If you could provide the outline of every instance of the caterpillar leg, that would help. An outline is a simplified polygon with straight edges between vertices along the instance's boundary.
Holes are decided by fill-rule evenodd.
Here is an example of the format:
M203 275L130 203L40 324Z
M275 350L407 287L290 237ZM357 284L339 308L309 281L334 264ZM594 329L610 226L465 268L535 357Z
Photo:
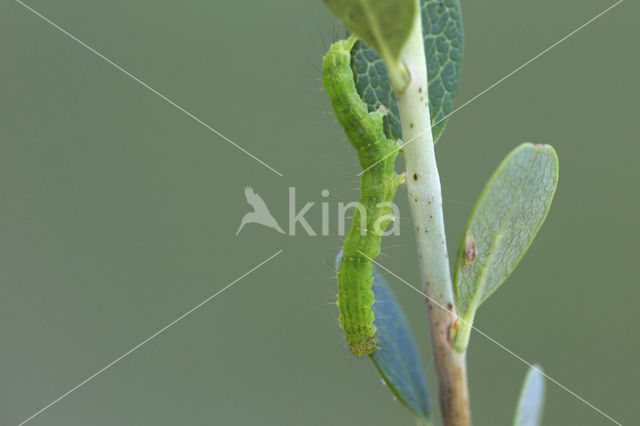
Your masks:
M374 336L368 338L364 341L353 344L350 344L350 348L351 352L357 356L362 356L371 354L379 347L379 340Z

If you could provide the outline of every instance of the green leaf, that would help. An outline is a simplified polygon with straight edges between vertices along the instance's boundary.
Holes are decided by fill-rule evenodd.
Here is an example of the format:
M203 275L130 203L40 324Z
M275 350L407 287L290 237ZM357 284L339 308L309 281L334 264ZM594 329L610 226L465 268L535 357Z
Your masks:
M433 138L435 143L445 128L447 121L445 117L453 111L454 103L460 77L463 52L463 27L459 0L421 0L422 22L429 83L428 92ZM378 109L379 105L384 105L389 112L388 116L384 119L385 132L389 138L402 139L402 134L396 98L384 63L378 54L363 42L359 41L352 50L352 68L354 72L356 86L361 97L367 104L370 111Z
M469 332L477 309L507 278L517 265L529 247L547 215L558 182L558 158L552 146L525 143L513 150L501 164L489 181L472 211L458 255L455 269L454 286L458 311L462 319L456 342L456 349L461 350L466 348ZM475 247L470 247L469 234L475 238Z
M408 321L402 309L389 286L373 264L373 273L374 283L372 288L375 296L375 302L372 308L375 315L376 336L379 341L379 347L370 357L385 383L397 399L412 413L420 425L430 425L430 409L427 390L426 379L422 366L419 353ZM341 250L336 261L338 269L342 258Z
M406 80L406 74L400 75L399 58L402 50L412 28L417 11L416 0L325 0L331 11L342 20L346 27L375 50L383 58L385 62L402 81Z
M406 317L388 285L374 265L374 282L373 289L376 301L373 306L375 317L374 324L377 328L376 335L379 340L380 348L371 355L372 361L391 390L402 403L426 424L430 415L425 374L422 369L419 353L410 327Z
M540 367L535 365L530 368L523 384L514 420L514 426L540 426L542 419L545 390L544 376Z

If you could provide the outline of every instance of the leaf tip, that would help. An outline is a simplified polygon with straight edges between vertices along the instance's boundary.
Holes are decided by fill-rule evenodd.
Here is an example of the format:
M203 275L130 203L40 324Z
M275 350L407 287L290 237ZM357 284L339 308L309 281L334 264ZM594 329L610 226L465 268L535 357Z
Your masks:
M535 364L531 365L523 383L516 410L513 426L540 426L542 422L543 410L545 394L545 384L544 382L545 376L540 365Z

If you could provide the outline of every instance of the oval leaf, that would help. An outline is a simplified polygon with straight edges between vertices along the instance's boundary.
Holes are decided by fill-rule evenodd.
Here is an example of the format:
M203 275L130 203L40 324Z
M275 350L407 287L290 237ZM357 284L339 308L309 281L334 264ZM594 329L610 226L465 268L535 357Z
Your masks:
M479 305L489 297L507 278L526 252L540 228L548 212L558 182L558 161L556 153L551 146L526 143L521 145L510 153L490 179L473 210L458 254L454 278L457 307L464 323L470 324ZM468 239L471 235L475 239L473 260L469 261L468 253L470 246Z
M380 348L371 355L372 361L391 390L402 403L418 417L426 421L429 417L429 407L426 380L422 367L418 350L410 327L406 317L388 285L374 265L373 273L374 281L373 289L375 296L375 301L373 308L375 315L374 325L377 329L376 334L380 343Z
M540 426L542 419L545 390L544 376L540 367L535 365L530 368L523 384L514 419L514 426Z
M388 66L395 68L397 73L400 54L412 28L417 11L416 0L324 0L333 13L342 20L346 27L375 50L383 59Z
M376 336L379 341L379 347L370 357L385 383L398 400L413 413L419 424L430 424L430 410L427 390L426 379L420 360L420 356L410 326L406 317L389 286L373 264L373 273L374 283L372 288L375 295L375 301L372 307L375 315ZM342 258L342 249L336 260L338 269Z
M460 77L463 52L463 32L461 11L459 0L421 0L421 13L429 83L428 92L433 138L435 143L446 127L447 117L452 111ZM390 114L384 119L385 132L389 138L402 139L402 135L396 98L384 63L380 56L364 42L358 41L352 51L352 67L358 92L371 111L378 109L379 105L384 105Z

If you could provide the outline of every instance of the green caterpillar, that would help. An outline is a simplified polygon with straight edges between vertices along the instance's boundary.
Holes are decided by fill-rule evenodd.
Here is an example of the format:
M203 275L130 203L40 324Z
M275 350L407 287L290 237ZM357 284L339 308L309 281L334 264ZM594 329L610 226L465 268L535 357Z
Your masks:
M323 84L332 104L334 112L352 145L356 149L361 167L366 170L361 177L360 202L367 217L362 217L360 209L356 209L343 248L343 257L338 274L339 287L337 305L340 311L340 327L344 330L351 352L358 356L374 353L378 346L378 341L375 335L374 314L371 308L374 302L372 261L379 254L382 234L392 218L391 202L399 185L404 182L404 177L395 173L394 166L397 155L397 142L386 137L383 131L383 118L387 112L383 107L371 113L357 92L351 67L351 50L357 39L353 36L348 39L339 41L333 44L323 59Z

